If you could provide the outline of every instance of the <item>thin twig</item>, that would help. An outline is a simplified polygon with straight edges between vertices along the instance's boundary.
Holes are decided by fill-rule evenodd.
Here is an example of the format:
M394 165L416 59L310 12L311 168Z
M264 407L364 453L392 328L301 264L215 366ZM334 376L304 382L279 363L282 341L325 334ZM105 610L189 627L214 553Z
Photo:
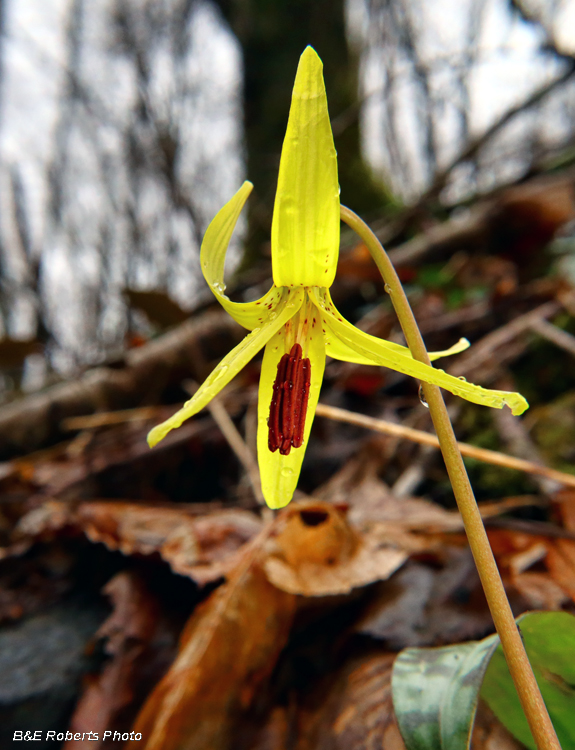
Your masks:
M536 322L550 317L558 313L561 309L560 303L551 300L528 312L515 318L484 337L458 359L458 362L448 370L452 375L459 376L468 373L476 367L481 365L492 356L493 352L532 328Z
M364 427L371 430L396 437L407 439L417 443L435 448L440 448L440 442L436 436L424 431L412 428L331 406L319 403L316 409L316 415L339 421ZM566 486L575 487L575 476L540 465L530 461L511 456L501 452L481 448L465 443L457 442L461 455L487 463L544 477Z
M568 352L575 357L575 338L574 336L543 319L539 318L531 323L530 328L541 336Z
M440 389L427 383L421 384L439 440L450 480L485 594L510 672L538 750L562 750L551 721L530 664L501 579L489 542ZM429 357L412 311L394 267L377 238L366 224L350 210L341 206L341 217L361 238L369 249L384 279L409 347L415 359L430 366Z
M133 421L142 421L156 418L158 414L164 411L166 407L150 406L138 408L103 412L82 416L66 418L60 424L61 428L66 431L93 429L105 426L120 424Z
M250 450L237 429L220 399L216 397L207 405L210 413L234 452L244 467L256 498L259 504L266 507L262 491L258 466Z

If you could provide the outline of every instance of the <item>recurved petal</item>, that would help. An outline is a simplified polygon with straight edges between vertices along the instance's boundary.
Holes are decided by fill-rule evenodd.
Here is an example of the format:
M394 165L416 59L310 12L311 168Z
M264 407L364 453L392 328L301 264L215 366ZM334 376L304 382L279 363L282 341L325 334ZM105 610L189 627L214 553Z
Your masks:
M389 342L372 337L358 329L343 318L333 305L327 294L327 290L310 289L310 298L322 313L324 328L329 339L338 339L359 355L374 364L382 365L424 381L444 388L452 393L475 403L501 409L505 405L510 407L514 416L523 413L528 407L527 401L518 393L486 389L466 382L428 365L421 363L389 346Z
M331 286L335 275L339 248L339 191L336 155L329 117L321 61L312 47L307 47L301 56L295 80L287 129L281 155L277 190L273 214L271 239L273 278L276 286Z
M187 419L199 412L218 392L222 390L241 369L254 357L300 308L304 297L304 292L300 289L295 289L285 293L285 301L279 307L277 314L272 314L261 328L254 328L231 352L227 354L199 388L192 398L185 403L172 417L153 428L148 435L148 443L152 448L173 429L177 428Z
M326 354L335 359L360 364L375 365L380 364L371 357L364 356L346 344L339 338L331 334L326 331L325 341L326 347ZM467 349L470 345L468 339L462 338L449 349L436 352L428 352L431 362L443 357L459 353ZM407 357L413 358L409 348L389 341L384 341L390 350ZM365 335L371 340L378 342L383 340L366 333Z
M274 286L265 296L255 302L243 303L237 303L230 300L224 293L225 288L224 277L225 258L230 240L240 214L253 186L250 182L246 181L231 199L218 212L206 230L201 248L201 268L204 276L212 291L225 310L241 325L250 330L262 324L264 316L262 311L268 312L275 309L281 298L281 291Z
M283 507L289 503L297 485L320 392L325 365L325 351L323 337L318 314L316 321L310 329L306 356L310 359L311 371L311 380L303 443L300 447L291 449L289 455L285 456L276 451L272 453L268 447L268 420L273 389L279 361L286 350L284 330L280 330L267 344L264 354L260 379L258 403L258 425L257 440L258 456L263 494L268 506L275 509Z

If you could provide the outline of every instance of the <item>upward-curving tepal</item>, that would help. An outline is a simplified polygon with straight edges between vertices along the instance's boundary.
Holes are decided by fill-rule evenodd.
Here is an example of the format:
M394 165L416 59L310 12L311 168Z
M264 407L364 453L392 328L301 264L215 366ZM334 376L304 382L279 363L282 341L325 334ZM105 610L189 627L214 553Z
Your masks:
M234 303L224 293L224 264L227 248L241 210L253 186L247 181L218 213L207 229L201 248L201 268L208 285L224 309L250 332L218 365L190 400L170 418L152 429L147 439L152 448L171 431L200 410L265 346L259 388L257 444L263 494L270 508L281 508L289 503L296 487L317 404L327 355L348 362L385 366L446 389L473 402L499 408L507 405L518 415L529 406L521 394L480 388L413 359L408 348L368 335L347 322L333 305L329 291L335 277L339 248L340 209L337 161L329 118L321 61L312 47L307 47L300 58L282 153L273 215L271 242L273 286L263 298L249 303ZM469 344L464 338L447 351L430 353L431 360L464 350Z

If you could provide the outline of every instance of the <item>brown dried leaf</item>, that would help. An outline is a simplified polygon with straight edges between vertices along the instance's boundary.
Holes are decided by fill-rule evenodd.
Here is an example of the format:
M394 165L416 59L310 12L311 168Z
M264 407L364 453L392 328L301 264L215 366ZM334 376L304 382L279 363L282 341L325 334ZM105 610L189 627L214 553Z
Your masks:
M42 351L42 345L37 339L21 340L7 338L0 339L0 369L4 370L15 369L22 367L26 358L33 353L38 353Z
M546 561L548 569L553 579L571 599L575 602L575 542L568 539L549 540ZM557 508L564 526L568 531L575 531L575 492L566 489L559 493L557 499L559 500Z
M236 562L235 553L261 529L261 522L254 514L240 509L216 511L200 516L183 506L156 507L121 501L87 501L75 508L58 501L47 501L39 508L32 511L22 518L18 526L18 533L26 537L37 537L48 532L53 533L67 527L82 531L93 542L101 542L112 550L119 550L127 555L159 553L175 572L193 579L201 585L224 576Z
M229 747L235 721L240 713L250 705L254 693L270 673L288 637L296 606L296 598L270 585L261 567L262 546L270 530L269 526L244 552L242 562L223 585L196 611L188 623L181 640L180 652L171 668L150 696L135 724L134 731L142 733L145 743L134 742L127 746L145 750L217 750Z
M471 750L524 750L523 744L516 740L500 722L486 704L480 700L477 711L472 735Z
M566 601L568 597L565 591L549 574L540 572L526 572L515 575L511 580L517 590L527 602L529 607L533 609L554 610L559 610Z
M321 596L348 593L354 588L387 578L408 558L406 552L380 540L379 535L359 534L349 525L343 512L328 502L308 501L291 504L278 520L276 536L270 538L266 546L267 557L264 563L264 569L269 581L286 592L308 596Z
M382 653L369 656L345 668L332 684L328 694L321 701L317 712L302 708L299 718L297 750L392 750L406 750L398 729L393 708L391 693L391 674L395 654Z
M411 646L436 646L451 642L483 637L490 629L492 622L470 551L467 547L461 549L445 547L443 560L435 559L432 566L411 560L399 571L387 581L380 584L372 590L369 604L355 627L357 632L375 638L385 640L387 647L396 650Z
M459 513L448 511L429 501L423 499L407 497L397 498L390 489L377 475L377 465L373 463L363 466L359 460L353 459L315 495L321 498L329 500L333 503L344 503L349 506L348 519L351 524L358 527L377 522L392 524L406 531L418 531L433 532L456 531L464 528Z
M156 324L163 328L169 327L183 322L189 315L178 306L166 293L155 291L142 291L126 288L122 291L128 299L131 308L143 311L151 322Z
M557 539L549 548L546 559L546 564L553 579L575 602L575 542L563 539Z
M102 591L112 599L114 610L98 631L97 637L107 637L106 650L112 657L100 674L88 680L71 720L69 731L87 735L84 740L65 742L64 750L75 750L106 747L103 738L105 729L117 728L114 724L119 712L131 703L134 695L135 665L154 636L158 623L158 607L140 580L130 573L122 572L115 576ZM97 733L98 740L91 739L93 732Z

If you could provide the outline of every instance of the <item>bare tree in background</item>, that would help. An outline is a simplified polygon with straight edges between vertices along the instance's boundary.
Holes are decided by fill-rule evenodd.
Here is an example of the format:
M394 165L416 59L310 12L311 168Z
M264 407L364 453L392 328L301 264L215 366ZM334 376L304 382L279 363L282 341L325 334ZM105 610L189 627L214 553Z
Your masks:
M362 51L364 104L362 111L366 151L378 171L394 190L412 203L423 195L436 196L444 189L446 200L453 202L524 177L545 158L560 152L573 142L575 95L573 50L561 49L553 38L553 12L547 12L547 29L537 16L517 12L517 6L503 1L472 0L459 4L450 17L435 4L411 0L360 0L350 3L353 34ZM529 59L513 61L513 52L520 42L529 53ZM501 94L500 79L508 77L505 97ZM492 89L491 98L481 89L489 83Z
M101 359L107 353L121 350L128 323L122 288L165 289L185 308L193 304L199 292L199 241L214 212L237 188L242 180L240 87L242 66L238 48L212 4L182 0L143 3L121 0L97 3L71 0L65 18L65 54L59 62L61 78L53 138L42 178L47 181L47 208L43 234L34 248L27 227L30 211L39 211L27 198L27 184L20 163L10 163L10 154L3 154L11 198L4 201L11 212L3 223L3 235L20 258L3 276L9 293L2 296L9 309L26 290L36 301L56 366L73 366Z
M275 181L297 56L307 43L315 44L323 59L345 202L368 217L394 223L396 237L408 226L413 210L404 208L397 226L397 212L402 202L416 207L456 204L550 166L550 159L568 159L568 146L574 142L575 112L573 51L556 37L563 4L546 5L544 11L508 0L466 0L453 6L452 18L445 18L438 4L420 0L341 0L339 3L243 3L238 0L54 0L54 13L38 0L7 3L2 116L0 129L0 322L3 336L24 339L37 336L54 368L62 373L122 352L131 315L122 293L125 288L166 291L186 310L200 298L199 241L209 221L247 174L257 191L248 205L252 258L260 256L267 241ZM18 99L18 77L26 65L48 80L53 114L46 118L42 97ZM486 97L489 70L509 62L525 65L520 85ZM25 3L47 10L53 29L34 29L26 26ZM20 361L36 349L20 348ZM38 157L29 144L43 143ZM20 130L28 132L27 142L18 137Z

